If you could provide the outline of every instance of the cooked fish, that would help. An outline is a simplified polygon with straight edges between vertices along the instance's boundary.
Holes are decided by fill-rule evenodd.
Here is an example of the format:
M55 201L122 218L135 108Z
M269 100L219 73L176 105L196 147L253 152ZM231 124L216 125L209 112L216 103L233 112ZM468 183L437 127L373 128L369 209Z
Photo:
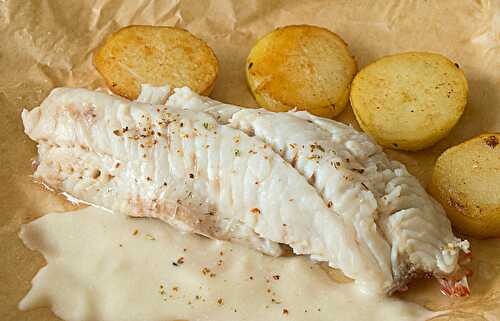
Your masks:
M312 116L304 112L274 113L261 110L243 109L202 98L186 89L179 90L163 105L134 102L105 94L82 89L59 88L53 91L40 106L22 115L26 133L38 143L39 163L34 176L46 184L81 200L125 214L158 218L182 230L197 233L213 238L243 242L267 254L281 255L280 243L289 245L296 254L305 254L339 269L369 292L390 292L403 286L412 275L425 272L445 277L457 271L460 250L468 251L468 243L453 236L449 222L440 206L427 195L416 179L409 174L400 163L389 161L381 149L364 135L345 125ZM140 95L144 98L150 96L159 102L164 100L154 95Z
M188 88L176 89L166 102L167 106L207 112L215 117L219 122L241 130L267 143L313 185L326 203L354 227L358 241L373 258L379 269L386 276L385 288L396 289L403 287L410 277L431 271L437 276L452 274L457 269L458 249L468 250L468 241L462 242L453 235L450 222L441 206L427 194L416 178L410 174L401 163L389 160L381 148L367 136L344 124L328 119L317 117L303 111L282 113L276 113L260 109L247 109L218 102L196 94Z

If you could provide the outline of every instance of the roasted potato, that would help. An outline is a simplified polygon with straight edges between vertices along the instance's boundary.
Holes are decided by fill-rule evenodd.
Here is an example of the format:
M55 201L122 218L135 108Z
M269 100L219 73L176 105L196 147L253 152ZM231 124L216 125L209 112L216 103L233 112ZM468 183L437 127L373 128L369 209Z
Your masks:
M445 151L436 162L429 190L444 207L455 229L463 233L477 238L500 237L500 132L481 135Z
M412 151L418 150L431 146L447 135L459 120L463 112L467 101L468 85L463 71L455 64L440 54L421 52L409 52L385 57L363 68L355 77L352 83L350 98L351 104L356 117L362 129L375 139L381 145L391 148Z
M170 27L138 26L128 26L114 33L99 47L94 56L94 64L99 73L103 76L109 88L115 93L129 99L136 99L140 92L141 84L147 84L158 86L167 84L174 88L187 86L197 93L208 95L213 88L218 71L218 62L212 49L203 41L194 36L186 30Z
M354 59L347 48L347 44L336 34L326 29L314 26L304 25L281 27L261 38L252 49L247 59L246 66L246 76L249 87L259 105L273 111L287 111L291 109L306 110L316 115L326 117L334 117L343 111L348 101L350 84L356 71L356 64Z

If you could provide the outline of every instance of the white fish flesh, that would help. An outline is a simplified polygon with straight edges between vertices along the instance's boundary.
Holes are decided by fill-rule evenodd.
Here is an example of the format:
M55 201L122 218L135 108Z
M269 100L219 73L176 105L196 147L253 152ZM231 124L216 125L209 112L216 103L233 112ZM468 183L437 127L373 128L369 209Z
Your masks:
M443 210L400 163L388 160L381 148L364 135L341 123L316 117L304 112L274 113L262 110L244 109L198 96L186 88L179 89L167 100L166 105L133 102L114 96L82 89L59 88L53 91L40 106L22 115L26 133L38 143L39 163L34 176L49 186L86 202L128 215L156 217L180 229L214 238L245 243L267 254L280 255L282 251L280 243L289 245L296 254L308 254L315 260L328 262L331 267L338 268L369 292L391 292L402 287L412 277L425 273L443 277L456 273L460 251L468 251L468 243L455 237ZM165 101L155 95L143 94L143 101L152 96L157 103Z

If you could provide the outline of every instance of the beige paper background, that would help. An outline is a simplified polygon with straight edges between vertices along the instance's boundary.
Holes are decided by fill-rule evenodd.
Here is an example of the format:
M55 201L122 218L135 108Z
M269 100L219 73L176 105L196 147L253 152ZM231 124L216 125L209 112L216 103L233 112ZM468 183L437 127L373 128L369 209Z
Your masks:
M469 102L463 118L447 138L428 150L417 153L388 152L408 166L409 170L427 184L435 158L446 148L486 131L500 131L500 1L456 1L452 0L402 1L282 1L260 0L233 1L225 0L202 1L32 0L0 0L0 165L0 320L58 320L47 308L21 313L15 306L29 288L31 279L44 262L42 256L25 248L17 237L19 226L49 211L61 211L70 207L62 198L46 191L30 181L31 160L35 155L34 144L23 135L20 114L22 108L35 106L56 86L98 87L104 85L91 64L92 52L105 36L123 26L134 24L169 25L185 28L209 43L219 59L220 73L212 97L219 100L246 106L256 106L244 82L245 57L257 39L277 27L289 24L314 24L329 28L347 41L360 67L384 55L404 51L418 50L439 52L456 61L465 72L470 86ZM413 286L404 297L441 310L452 309L451 318L458 320L483 320L500 318L500 240L473 242L475 275L471 281L473 295L467 299L448 299L442 296L432 282L426 281ZM346 110L338 119L345 122L353 122L352 111Z

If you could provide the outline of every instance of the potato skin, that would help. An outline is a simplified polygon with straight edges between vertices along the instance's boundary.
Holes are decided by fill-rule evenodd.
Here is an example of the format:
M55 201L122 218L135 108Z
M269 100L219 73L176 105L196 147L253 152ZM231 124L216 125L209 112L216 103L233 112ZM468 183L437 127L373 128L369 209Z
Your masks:
M249 53L246 64L246 76L248 85L258 104L266 109L274 111L287 111L291 109L306 110L316 115L326 117L334 117L343 111L348 101L351 81L357 69L355 60L347 48L347 44L336 34L324 28L306 25L293 25L276 29L259 40Z
M479 238L500 237L500 133L487 133L450 148L443 153L436 162L429 191L444 207L455 229L464 234Z
M463 113L467 100L468 88L467 81L463 72L458 66L442 55L424 52L408 52L384 57L365 67L356 75L352 83L350 98L351 104L356 117L362 129L375 139L378 143L386 147L410 151L420 150L431 146L441 139L445 137L456 124Z
M129 26L119 30L108 37L94 54L94 65L105 81L110 90L119 95L131 99L136 99L140 92L140 84L149 84L159 86L167 84L174 88L187 86L199 94L208 95L214 86L218 71L218 61L212 49L203 41L197 38L187 31L182 29L171 27L139 26Z

